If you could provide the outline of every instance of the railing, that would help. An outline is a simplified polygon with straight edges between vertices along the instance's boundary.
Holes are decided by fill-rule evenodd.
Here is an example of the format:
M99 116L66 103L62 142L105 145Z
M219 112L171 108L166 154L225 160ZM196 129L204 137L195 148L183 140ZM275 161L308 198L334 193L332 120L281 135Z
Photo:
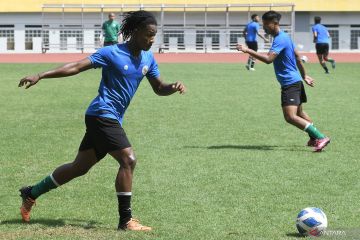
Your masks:
M124 12L131 10L144 9L154 13L158 21L158 31L156 42L153 47L154 52L160 50L170 51L187 51L200 51L205 52L220 51L224 52L232 50L238 42L242 42L242 31L249 20L252 13L256 13L260 14L271 9L280 11L283 15L282 22L286 28L287 32L293 37L295 23L294 12L295 4L288 4L146 4L111 4L107 5L101 4L47 4L43 5L42 19L43 25L43 32L49 31L49 41L43 43L43 50L56 51L68 51L69 49L81 51L91 51L99 48L99 41L96 41L95 30L99 31L102 24L106 18L109 12L117 12L120 22ZM78 30L74 36L67 31L74 30ZM260 48L266 49L268 45L262 46L259 40Z

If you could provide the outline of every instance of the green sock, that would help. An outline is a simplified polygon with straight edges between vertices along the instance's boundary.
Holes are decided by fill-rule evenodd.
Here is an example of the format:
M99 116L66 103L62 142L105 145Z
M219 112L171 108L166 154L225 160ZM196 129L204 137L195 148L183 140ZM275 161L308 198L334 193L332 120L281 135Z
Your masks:
M309 132L308 134L311 139L314 139L314 136L313 138ZM309 123L313 126L315 124L311 123Z
M247 66L248 65L249 67L252 61L251 58L248 58Z
M325 135L320 132L315 126L309 123L308 123L305 128L304 131L306 132L312 137L316 139L321 139L325 138Z
M249 67L254 68L255 61L253 59L251 62L251 66Z
M328 69L325 62L322 66L326 73L327 71L328 73Z
M330 62L334 62L335 61L331 58L327 58L329 59L326 61Z
M36 185L32 186L31 193L32 197L37 198L41 195L49 191L58 187L59 185L53 178L52 174L51 174L38 183Z

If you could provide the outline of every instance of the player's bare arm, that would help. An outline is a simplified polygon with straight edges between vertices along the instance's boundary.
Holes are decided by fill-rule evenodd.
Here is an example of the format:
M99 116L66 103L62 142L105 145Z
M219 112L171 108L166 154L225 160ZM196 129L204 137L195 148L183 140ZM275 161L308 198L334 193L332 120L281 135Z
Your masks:
M277 54L273 52L270 52L266 55L264 55L254 51L255 50L250 49L246 46L242 44L238 44L236 48L237 48L238 51L243 51L241 52L247 53L253 57L267 64L271 64L275 59L277 56Z
M167 96L172 94L176 92L180 92L178 93L183 94L186 92L186 88L184 84L178 81L174 83L168 84L163 82L163 80L159 77L157 78L150 78L148 79L150 84L151 85L153 90L157 95L162 96Z
M268 39L263 35L258 32L257 35L264 40L265 44L266 43L270 42L269 39Z
M295 54L297 66L303 79L305 79L306 73L306 72L301 60L301 56L299 54L297 50L295 50Z
M247 33L246 26L243 31L243 36L246 40Z
M313 42L316 43L317 36L317 32L315 30L313 33Z
M296 59L297 67L298 68L303 79L306 84L312 87L314 87L314 81L310 76L306 75L306 72L303 64L301 60L301 57L297 50L295 50L295 55Z
M35 75L25 77L21 79L19 85L17 86L21 87L25 86L26 89L34 85L40 80L44 78L58 78L75 75L81 72L92 68L93 67L91 61L87 58L84 59L76 62L74 62L68 63L55 69L50 70L42 73L39 73Z

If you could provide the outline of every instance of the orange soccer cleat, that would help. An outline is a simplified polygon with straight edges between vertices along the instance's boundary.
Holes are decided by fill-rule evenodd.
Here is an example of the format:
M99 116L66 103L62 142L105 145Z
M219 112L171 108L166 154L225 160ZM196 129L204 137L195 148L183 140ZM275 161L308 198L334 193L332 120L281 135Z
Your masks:
M307 143L307 146L310 147L315 147L316 145L316 139L312 138L311 137Z
M137 219L131 218L127 223L121 226L122 225L119 225L118 230L122 230L139 231L151 231L152 229L152 228L147 226L141 225Z
M29 185L28 187L24 187L19 190L20 191L20 195L22 198L22 204L20 208L20 211L22 218L23 221L28 223L30 220L30 215L32 207L36 203L35 200L30 197L31 188Z

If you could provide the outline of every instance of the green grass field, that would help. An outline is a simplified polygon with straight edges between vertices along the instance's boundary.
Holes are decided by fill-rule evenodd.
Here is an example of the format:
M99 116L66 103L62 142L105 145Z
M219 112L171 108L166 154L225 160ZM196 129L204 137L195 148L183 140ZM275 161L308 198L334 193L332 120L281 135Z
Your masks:
M316 79L316 88L307 88L308 102L304 108L314 120L317 127L332 138L331 144L321 153L312 153L311 149L305 146L308 135L284 122L280 106L280 90L271 65L258 64L256 72L247 72L242 64L161 64L160 69L166 82L182 80L189 90L185 96L157 97L145 78L125 115L124 127L137 155L138 163L135 173L132 204L134 215L145 224L153 227L154 231L148 233L116 232L118 220L114 181L118 166L117 162L108 156L99 163L85 176L77 179L39 198L33 212L31 225L21 224L19 213L20 199L17 192L20 186L35 183L51 172L59 165L73 160L84 133L84 113L91 100L96 96L101 70L92 70L64 79L46 79L27 91L17 88L18 80L25 75L36 73L58 65L52 64L0 64L0 75L0 159L0 239L179 239L183 240L222 239L298 239L295 223L296 214L303 208L313 206L322 208L328 217L330 230L341 230L347 233L340 239L359 239L360 231L359 219L360 211L359 191L360 151L360 83L359 64L338 64L336 71L326 76L318 64L307 64L308 74Z

